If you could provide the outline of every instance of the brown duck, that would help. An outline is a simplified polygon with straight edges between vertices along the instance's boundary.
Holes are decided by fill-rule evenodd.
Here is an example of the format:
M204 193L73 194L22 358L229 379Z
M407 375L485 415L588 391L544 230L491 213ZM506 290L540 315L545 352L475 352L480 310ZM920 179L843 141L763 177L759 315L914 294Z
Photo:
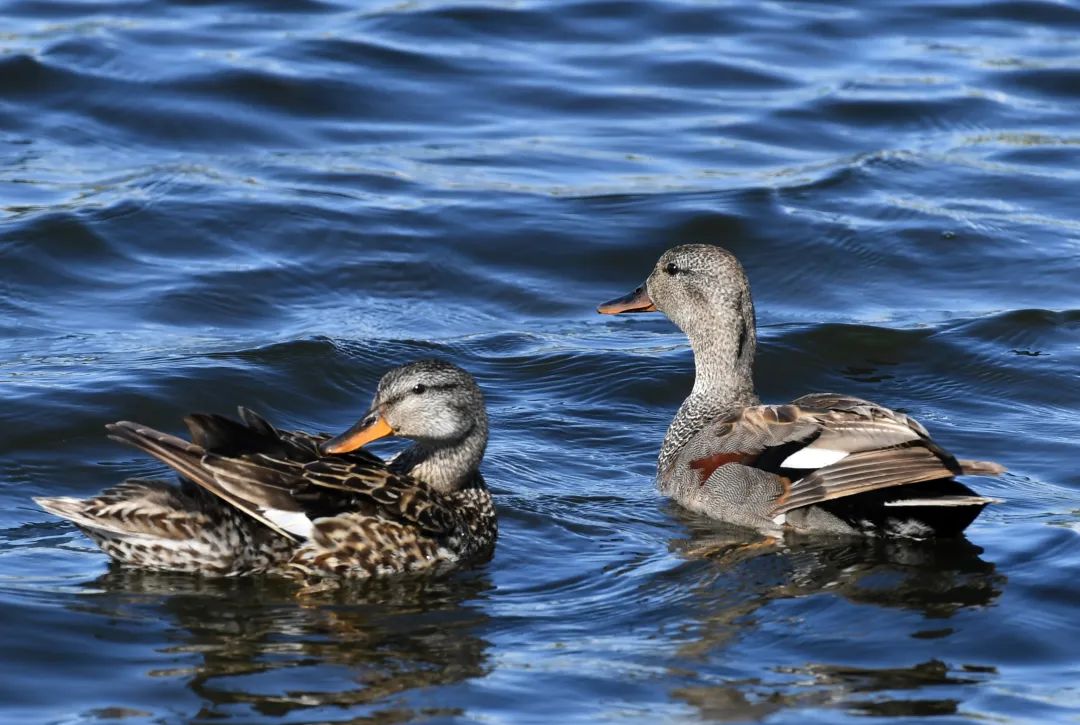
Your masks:
M997 463L957 459L934 442L924 427L910 417L865 400L836 394L810 394L783 405L762 405L754 392L752 370L756 344L754 308L747 279L739 261L725 249L709 245L683 245L665 251L641 288L598 307L603 314L661 311L689 337L696 368L695 384L670 425L659 454L657 480L660 491L687 508L717 519L774 533L786 529L839 533L889 534L916 537L959 535L993 499L981 496L953 478L957 475L998 475L1005 470Z
M194 414L185 419L191 442L127 421L106 426L111 437L152 455L179 473L179 486L165 481L128 480L91 499L56 497L34 499L43 509L73 522L118 563L144 568L228 576L273 572L286 574L366 577L446 568L490 557L497 535L495 509L479 470L489 430L483 397L472 376L458 367L439 361L420 361L394 369L381 379L369 414L339 437L278 430L257 415L241 407L239 421L216 415ZM387 463L358 448L388 434L409 438L415 442Z

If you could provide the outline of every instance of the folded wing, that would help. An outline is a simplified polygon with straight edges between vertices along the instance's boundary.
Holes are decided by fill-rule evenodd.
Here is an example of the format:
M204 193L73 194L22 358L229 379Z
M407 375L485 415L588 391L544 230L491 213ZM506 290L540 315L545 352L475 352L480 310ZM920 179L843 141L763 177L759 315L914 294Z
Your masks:
M998 475L1005 469L993 462L958 460L931 440L928 433L917 421L905 415L861 399L829 394L806 395L787 405L761 405L744 408L713 423L697 437L700 443L689 466L700 471L702 485L720 466L733 463L749 466L775 474L777 484L770 516L778 516L803 507L883 489L948 478L961 474ZM983 505L993 500L977 496L954 498L942 500L942 505ZM932 505L920 498L919 505Z
M440 535L454 526L454 516L438 494L422 483L390 470L383 461L364 451L320 459L317 445L329 436L280 431L249 410L240 409L242 423L218 415L193 415L185 419L192 436L192 442L125 420L107 426L111 438L143 450L172 468L184 479L204 489L293 542L311 538L315 520L345 511L366 511Z

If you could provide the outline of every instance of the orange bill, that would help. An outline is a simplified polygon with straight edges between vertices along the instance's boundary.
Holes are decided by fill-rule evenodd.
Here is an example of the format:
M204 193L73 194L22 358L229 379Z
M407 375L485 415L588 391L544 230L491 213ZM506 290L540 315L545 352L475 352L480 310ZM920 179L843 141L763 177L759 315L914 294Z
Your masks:
M341 435L324 442L320 446L321 453L325 455L332 455L351 452L373 441L393 434L392 428L378 412L374 412L362 419Z
M634 313L656 311L656 307L645 289L644 284L631 293L604 303L597 307L597 311L602 314L611 314Z

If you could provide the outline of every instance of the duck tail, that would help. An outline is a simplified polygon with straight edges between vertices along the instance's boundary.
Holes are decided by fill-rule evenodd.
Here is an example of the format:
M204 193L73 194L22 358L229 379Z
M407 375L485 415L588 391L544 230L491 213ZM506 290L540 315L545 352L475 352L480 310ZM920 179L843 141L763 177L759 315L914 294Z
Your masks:
M72 497L47 497L41 496L32 499L36 504L49 513L72 522L81 527L100 529L113 533L124 533L110 526L106 521L94 518L88 511L89 499L79 499Z
M139 479L129 479L102 492L93 498L55 497L33 497L34 502L47 512L70 521L88 533L123 537L136 536L163 536L169 538L183 538L179 530L174 530L175 525L182 519L188 508L173 487L164 482Z
M1007 468L995 462L970 460L961 459L957 461L963 474L972 475L977 475L996 476L1006 472Z
M239 571L236 557L226 554L235 543L248 539L240 518L215 515L206 509L210 502L197 500L165 481L130 479L105 490L94 498L81 499L70 497L35 497L34 501L46 511L71 522L81 530L111 558L119 563L148 569L230 575Z

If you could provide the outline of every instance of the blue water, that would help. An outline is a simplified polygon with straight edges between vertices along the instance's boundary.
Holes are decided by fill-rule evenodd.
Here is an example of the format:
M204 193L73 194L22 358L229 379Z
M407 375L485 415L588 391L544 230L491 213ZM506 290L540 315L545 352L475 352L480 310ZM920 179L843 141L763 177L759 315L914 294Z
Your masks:
M1061 2L692 2L688 0L536 2L204 2L17 0L0 6L0 588L0 720L7 722L571 722L636 721L901 722L932 715L937 723L1075 721L1080 715L1080 194L1080 8ZM498 500L502 539L492 563L445 579L367 584L304 600L279 580L214 581L116 570L77 530L32 506L31 495L88 495L127 476L161 473L158 465L104 438L102 424L123 418L178 432L183 414L249 405L283 426L338 432L365 409L378 377L394 364L434 354L474 372L489 398L494 433L483 470ZM1006 464L1005 477L970 481L982 493L1006 500L984 512L961 542L791 540L781 551L740 547L742 535L683 513L656 495L650 478L665 426L693 380L686 340L662 317L600 318L594 304L634 288L666 246L691 240L725 244L746 263L761 323L757 387L770 402L821 389L849 392L910 412L958 455Z

